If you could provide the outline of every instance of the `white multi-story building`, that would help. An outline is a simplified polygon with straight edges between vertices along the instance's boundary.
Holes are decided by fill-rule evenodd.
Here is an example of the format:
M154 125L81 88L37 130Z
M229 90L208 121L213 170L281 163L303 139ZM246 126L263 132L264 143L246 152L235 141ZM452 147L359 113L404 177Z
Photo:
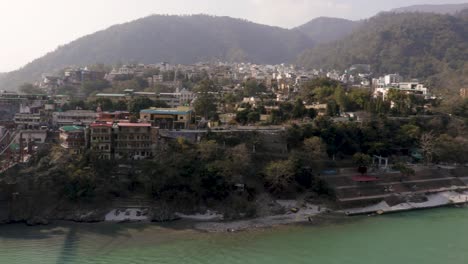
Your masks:
M54 112L52 115L53 125L56 126L60 126L81 125L89 125L95 121L98 117L98 113L94 112L95 111L81 110L69 110L71 111L61 112Z
M182 88L184 89L180 90L177 88L175 93L160 93L159 101L160 100L165 102L172 108L173 108L189 104L197 97L197 94L187 90L188 89Z
M24 129L28 129L39 128L41 125L42 118L40 113L16 113L14 117L14 121L17 126Z
M388 86L382 87L378 87L374 89L374 97L382 96L384 100L385 100L388 93L391 89L393 89L408 93L422 95L426 97L429 95L428 89L424 85L417 82L403 82L399 83L395 83Z
M402 77L398 74L389 74L387 75L386 75L376 79L373 79L373 84L375 88L384 88L390 86L394 86L401 82L402 82Z

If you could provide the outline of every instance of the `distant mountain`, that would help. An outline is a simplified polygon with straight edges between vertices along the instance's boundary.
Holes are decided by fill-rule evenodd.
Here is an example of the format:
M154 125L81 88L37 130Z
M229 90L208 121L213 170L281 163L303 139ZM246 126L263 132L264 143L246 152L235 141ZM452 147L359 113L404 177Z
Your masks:
M438 87L450 89L468 85L468 12L462 12L456 16L432 14L428 13L384 13L365 21L353 34L335 43L318 46L302 54L299 60L299 64L308 67L344 69L353 64L370 64L374 72L378 74L393 73L397 72L407 77L427 79L432 87Z
M294 30L297 30L307 35L317 43L327 43L339 40L352 34L362 23L361 21L354 21L338 18L320 17L314 19L307 23L298 27L294 28Z
M423 12L427 13L448 14L454 14L464 9L468 9L468 3L464 3L460 4L453 4L431 5L417 5L411 6L394 9L390 12L402 13L407 12Z
M165 61L172 63L191 63L210 60L237 61L248 61L267 64L289 62L295 60L300 52L313 46L314 42L304 34L298 31L262 25L239 19L201 15L185 16L170 16L155 15L112 27L81 38L59 48L15 71L10 73L0 81L0 89L15 89L20 83L37 80L42 73L54 71L72 65L85 65L97 63L114 64L120 62L131 62L152 63Z
M2 83L4 78L7 76L7 73L0 73L0 83Z

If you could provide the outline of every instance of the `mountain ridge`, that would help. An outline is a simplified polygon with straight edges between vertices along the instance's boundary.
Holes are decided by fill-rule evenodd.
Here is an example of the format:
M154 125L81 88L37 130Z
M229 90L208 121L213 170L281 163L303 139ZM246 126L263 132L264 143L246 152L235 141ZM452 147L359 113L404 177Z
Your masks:
M426 80L431 87L439 87L445 89L453 94L456 89L468 84L468 16L464 15L456 16L425 13L393 13L389 12L378 15L365 21L363 25L353 34L343 39L330 44L317 46L303 53L297 64L310 68L320 67L329 69L334 68L343 70L353 64L370 64L375 74L383 74L397 72L408 78L420 78Z
M313 41L303 33L278 27L273 27L235 18L203 15L178 16L172 15L152 15L129 22L112 26L108 28L82 37L67 44L60 46L55 50L29 63L23 67L6 75L0 85L2 89L15 88L23 82L30 82L39 78L42 73L56 71L69 66L81 66L98 63L113 64L121 62L131 62L152 63L166 61L172 63L193 63L201 61L217 60L232 61L250 61L256 63L276 64L295 60L298 54L314 45Z
M166 62L175 63L189 63L218 60L239 62L249 61L254 63L271 64L299 61L301 65L323 67L333 65L339 68L356 63L371 63L365 55L368 50L357 50L358 54L351 54L344 52L345 45L342 40L357 42L356 38L372 39L370 34L379 34L379 38L387 33L368 25L374 23L382 16L413 16L405 22L410 24L419 17L435 16L434 21L442 15L430 13L397 12L385 12L369 19L356 21L329 17L319 17L292 29L264 25L246 20L224 16L196 15L152 15L132 21L111 26L105 29L86 35L58 48L12 72L0 74L0 89L16 89L21 83L37 81L43 73L53 73L69 66L83 66L99 63L112 64L137 62L146 63ZM461 21L468 20L468 8L453 15L446 15L446 24L452 25L453 18ZM463 52L464 42L451 46L445 42L445 48L454 48L451 52ZM417 45L424 47L427 43L419 42L410 35L407 38L415 42L409 49L418 51ZM377 67L380 73L383 69L409 73L406 65L404 69ZM327 48L344 53L336 56L332 53L327 60L323 55L328 53ZM383 45L380 53L389 53L388 48L399 49L395 46ZM433 29L429 29L422 23L416 26L425 29L428 36ZM332 59L340 56L345 59L330 63ZM442 24L433 24L435 29L446 26ZM410 32L421 35L415 27ZM395 21L389 20L388 25L394 25ZM370 31L361 33L366 26ZM415 7L400 8L400 10L407 10ZM397 56L406 61L406 56ZM406 28L400 22L399 27ZM391 38L386 42L392 44ZM356 43L363 46L368 44ZM387 29L390 33L394 29ZM338 61L345 64L338 65Z
M353 33L360 25L363 21L354 21L340 18L326 17L320 17L313 19L306 23L297 27L293 28L293 30L297 30L307 35L317 43L326 43L335 41L343 38Z
M390 12L402 13L405 12L421 12L425 13L448 14L456 14L456 13L468 8L468 1L467 3L453 4L439 4L441 5L433 4L429 4L415 5L404 7L396 8L391 10Z

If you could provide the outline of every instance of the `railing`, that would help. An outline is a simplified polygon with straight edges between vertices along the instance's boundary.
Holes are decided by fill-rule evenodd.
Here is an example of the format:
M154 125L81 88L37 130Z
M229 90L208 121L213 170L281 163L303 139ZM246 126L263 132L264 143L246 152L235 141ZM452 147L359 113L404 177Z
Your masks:
M0 155L0 156L4 154L11 146L15 141L16 137L19 135L19 131L15 131L11 136L11 141L5 148L1 150ZM0 142L3 141L7 134L11 133L10 132L6 132L8 133L2 138Z

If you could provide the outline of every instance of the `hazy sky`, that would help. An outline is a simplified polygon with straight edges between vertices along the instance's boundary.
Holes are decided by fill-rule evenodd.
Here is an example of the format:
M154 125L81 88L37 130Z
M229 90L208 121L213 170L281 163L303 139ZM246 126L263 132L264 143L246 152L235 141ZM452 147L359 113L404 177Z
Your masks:
M425 4L462 3L468 0L332 0L80 0L76 1L60 0L0 0L0 73L16 69L54 49L75 39L118 23L122 23L152 14L203 14L223 15L247 19L254 22L290 28L299 25L319 16L328 16L355 19L367 18L379 12L398 7L424 3Z

